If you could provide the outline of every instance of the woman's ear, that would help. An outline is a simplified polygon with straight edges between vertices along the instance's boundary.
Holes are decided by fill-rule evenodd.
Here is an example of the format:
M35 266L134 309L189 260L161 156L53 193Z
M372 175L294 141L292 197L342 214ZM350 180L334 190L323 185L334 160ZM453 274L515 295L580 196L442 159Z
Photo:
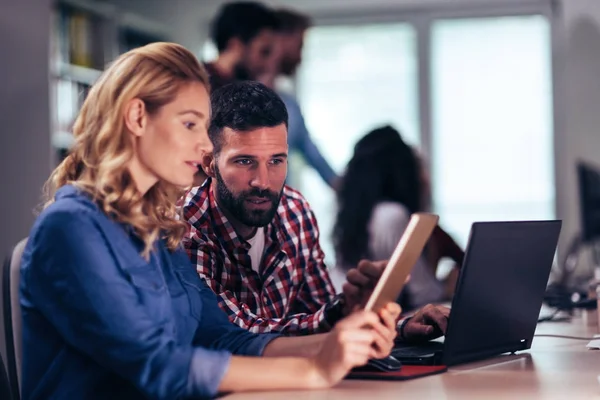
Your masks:
M134 98L127 103L125 107L125 111L124 116L125 124L127 128L134 136L138 137L142 136L145 131L147 124L147 115L144 102L138 98Z

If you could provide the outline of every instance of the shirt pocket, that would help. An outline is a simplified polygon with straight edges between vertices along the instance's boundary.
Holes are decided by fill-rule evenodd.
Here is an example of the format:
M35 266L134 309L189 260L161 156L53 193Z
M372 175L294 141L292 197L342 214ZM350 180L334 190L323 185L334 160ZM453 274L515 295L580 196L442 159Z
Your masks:
M144 264L131 267L125 269L125 272L133 285L140 289L158 293L161 293L165 291L166 287L164 279L160 270L151 264Z
M163 274L160 268L154 260L148 263L139 263L122 269L137 292L137 296L140 302L147 307L155 318L162 323L171 318L171 302L169 294Z
M187 295L190 309L190 314L199 322L201 321L203 308L202 305L202 301L201 290L211 290L204 287L198 275L194 276L190 276L190 274L196 274L196 271L183 271L177 268L176 272Z

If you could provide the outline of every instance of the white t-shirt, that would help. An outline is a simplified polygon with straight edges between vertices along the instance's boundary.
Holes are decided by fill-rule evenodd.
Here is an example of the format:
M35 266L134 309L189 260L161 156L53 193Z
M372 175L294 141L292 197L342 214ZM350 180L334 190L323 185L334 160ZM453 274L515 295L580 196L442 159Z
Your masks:
M262 259L264 251L265 245L265 232L264 227L259 227L252 238L246 240L250 245L249 255L251 259L252 265L253 270L260 274L260 266Z

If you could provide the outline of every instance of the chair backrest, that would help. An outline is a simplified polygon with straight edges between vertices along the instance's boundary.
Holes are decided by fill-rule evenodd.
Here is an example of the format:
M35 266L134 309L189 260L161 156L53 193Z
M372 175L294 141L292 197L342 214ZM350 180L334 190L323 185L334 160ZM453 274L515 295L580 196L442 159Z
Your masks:
M2 280L2 306L3 310L6 347L6 359L8 376L12 393L14 399L18 400L20 396L21 369L22 353L22 327L19 288L21 260L24 249L27 242L27 237L18 243L7 257L3 267Z
M3 357L0 357L0 399L13 400L10 384L6 369L4 362Z

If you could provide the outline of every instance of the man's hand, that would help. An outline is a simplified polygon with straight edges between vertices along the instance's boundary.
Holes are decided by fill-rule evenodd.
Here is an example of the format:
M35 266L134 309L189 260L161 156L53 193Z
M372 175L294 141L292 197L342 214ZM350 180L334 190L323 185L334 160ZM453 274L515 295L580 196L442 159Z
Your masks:
M445 335L447 327L450 310L449 308L440 306L434 306L430 304L421 309L408 320L405 324L401 324L398 339L408 342L425 342Z
M364 303L368 299L381 275L388 261L375 261L361 260L356 268L349 270L347 274L347 281L343 286L344 305L343 314L345 316L349 315L353 310Z

